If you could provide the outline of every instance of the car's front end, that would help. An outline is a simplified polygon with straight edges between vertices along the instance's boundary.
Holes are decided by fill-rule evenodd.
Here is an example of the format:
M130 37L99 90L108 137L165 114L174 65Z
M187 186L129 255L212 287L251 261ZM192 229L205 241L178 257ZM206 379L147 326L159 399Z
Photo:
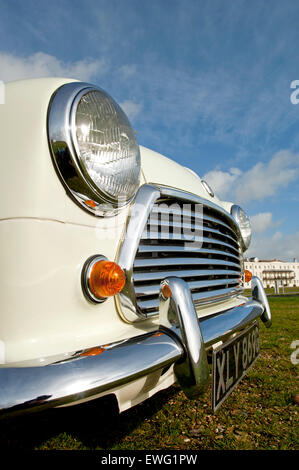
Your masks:
M252 278L252 297L243 297L243 254L250 242L250 227L245 213L236 205L220 201L199 177L177 163L137 144L136 137L125 114L103 90L84 83L61 79L41 79L7 84L5 105L1 105L1 212L0 228L1 250L0 381L0 415L7 416L16 412L70 404L114 393L122 412L178 380L187 395L193 398L205 390L213 364L213 408L217 408L258 356L258 318L269 327L272 318L260 279Z

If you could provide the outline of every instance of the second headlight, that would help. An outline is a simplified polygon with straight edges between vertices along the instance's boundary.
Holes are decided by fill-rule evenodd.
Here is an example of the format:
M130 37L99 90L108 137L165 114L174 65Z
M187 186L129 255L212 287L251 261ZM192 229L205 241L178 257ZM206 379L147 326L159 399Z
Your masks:
M237 205L233 205L231 209L231 213L233 217L237 223L239 227L242 238L244 251L249 247L251 241L251 237L252 233L251 226L249 218L242 208L241 207Z

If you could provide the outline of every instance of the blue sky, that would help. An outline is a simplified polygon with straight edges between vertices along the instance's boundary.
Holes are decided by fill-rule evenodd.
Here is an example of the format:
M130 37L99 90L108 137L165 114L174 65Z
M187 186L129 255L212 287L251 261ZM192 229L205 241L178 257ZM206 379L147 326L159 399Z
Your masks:
M299 259L298 185L299 181L299 104L291 103L291 83L299 78L299 2L295 0L225 0L71 0L25 0L0 0L0 80L7 81L23 78L53 75L71 77L89 81L103 87L123 106L138 133L139 143L157 151L192 169L209 181L221 198L241 204L250 215L255 234L248 255L262 258Z

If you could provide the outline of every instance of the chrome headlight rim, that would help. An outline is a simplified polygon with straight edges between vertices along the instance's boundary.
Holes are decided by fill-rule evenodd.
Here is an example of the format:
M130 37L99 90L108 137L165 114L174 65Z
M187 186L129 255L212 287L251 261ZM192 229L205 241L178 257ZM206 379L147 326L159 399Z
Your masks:
M241 238L243 251L245 251L249 248L251 241L252 234L250 221L248 216L244 210L239 206L234 204L231 208L231 214L234 219L239 227L240 237ZM245 216L246 220L248 226L245 228L241 220L242 216ZM245 234L245 230L249 230L249 233Z
M47 129L48 133L48 138L51 154L55 169L69 196L82 208L96 216L105 216L114 215L121 209L129 204L134 198L140 184L140 170L135 192L129 198L114 198L102 189L97 186L80 160L80 152L76 134L76 112L81 99L86 94L90 92L98 91L105 94L122 113L127 117L113 98L105 91L99 87L90 84L85 82L70 82L64 84L55 91L51 98L48 109Z

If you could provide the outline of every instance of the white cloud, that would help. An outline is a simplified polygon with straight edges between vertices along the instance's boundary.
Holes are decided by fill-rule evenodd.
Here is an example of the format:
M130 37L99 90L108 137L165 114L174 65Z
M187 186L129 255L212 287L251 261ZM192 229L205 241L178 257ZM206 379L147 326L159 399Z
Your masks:
M270 228L278 224L274 224L273 220L272 219L272 213L270 212L266 212L264 213L260 213L250 217L250 220L253 233L263 233L265 232Z
M246 257L257 257L261 259L272 259L277 258L286 261L292 260L294 258L299 258L299 232L286 235L279 231L273 231L274 228L281 224L281 221L275 222L271 212L263 212L250 217L253 234L251 244L248 250L245 254ZM271 235L267 235L266 232L271 229Z
M254 235L249 250L245 254L246 257L252 257L256 256L263 259L272 259L276 258L287 261L295 258L299 259L299 232L292 234L284 235L280 231L276 231L272 236L268 237L261 237L257 235Z
M123 110L127 115L132 122L141 111L142 109L142 104L133 102L132 100L125 100L124 102L120 103L120 105Z
M217 169L209 172L204 175L203 179L207 181L218 195L224 199L226 199L226 197L232 189L235 182L242 174L241 170L237 168L231 168L227 173Z
M122 66L120 69L120 71L125 79L133 77L135 75L136 75L137 68L135 64L129 64Z
M236 190L236 195L241 202L246 202L252 200L264 199L266 197L274 195L277 191L279 189L286 186L297 178L299 173L299 155L286 151L280 151L267 163L257 163L252 169L245 173L243 175L242 179L238 182Z
M273 195L280 189L286 186L297 179L299 174L299 155L286 150L282 150L274 155L268 163L259 162L247 171L243 172L237 168L233 168L226 172L216 169L207 173L203 177L213 188L220 198L227 199L241 203L246 203L256 200L260 200Z
M40 52L38 52L26 57L22 57L7 53L0 52L0 80L6 82L23 79L51 76L58 76L77 79L85 81L89 81L93 78L106 71L106 65L104 61L98 60L86 59L71 63L66 63L58 59L54 56Z

